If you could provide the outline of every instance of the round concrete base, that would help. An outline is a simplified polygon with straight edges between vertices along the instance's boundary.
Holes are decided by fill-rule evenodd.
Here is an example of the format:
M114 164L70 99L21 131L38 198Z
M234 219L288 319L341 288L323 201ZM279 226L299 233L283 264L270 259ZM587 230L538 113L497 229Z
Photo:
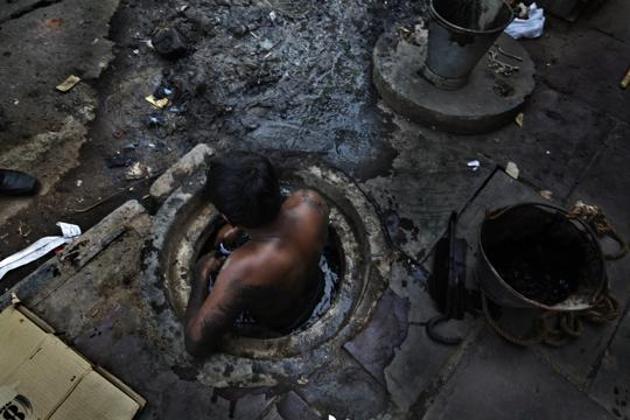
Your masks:
M470 75L469 82L459 90L443 90L436 87L420 74L426 57L427 31L418 27L410 37L402 37L393 29L384 33L377 42L373 55L374 73L374 82L382 98L394 111L415 121L448 132L463 134L477 134L491 131L512 121L527 97L534 89L534 64L525 50L515 41L506 35L501 35L491 50L497 53L496 57L500 62L519 68L508 75L501 74L487 54L482 58Z

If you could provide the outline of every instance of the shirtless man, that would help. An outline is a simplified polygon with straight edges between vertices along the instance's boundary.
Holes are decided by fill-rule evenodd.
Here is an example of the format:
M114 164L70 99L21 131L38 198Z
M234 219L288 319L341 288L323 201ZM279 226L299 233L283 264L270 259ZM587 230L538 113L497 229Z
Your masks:
M309 190L297 190L283 202L274 168L266 158L255 154L237 153L214 159L211 165L206 186L207 196L228 223L218 233L216 243L230 243L244 231L249 237L249 241L231 253L227 259L211 254L203 256L197 264L185 317L185 342L188 352L199 358L216 350L222 336L232 325L241 312L246 311L261 325L280 332L286 332L308 318L318 297L317 277L314 273L327 238L327 231L329 210L323 198L316 192ZM214 282L211 293L207 289Z

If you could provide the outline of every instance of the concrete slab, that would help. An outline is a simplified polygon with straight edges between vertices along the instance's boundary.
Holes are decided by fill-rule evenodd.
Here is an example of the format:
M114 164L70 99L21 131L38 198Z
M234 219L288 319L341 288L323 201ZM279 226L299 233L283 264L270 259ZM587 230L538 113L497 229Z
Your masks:
M344 344L343 348L347 351L376 379L383 385L386 385L383 370L390 362L394 355L394 349L398 347L407 335L407 315L409 304L407 300L401 298L389 289L382 296L368 325L356 337Z
M458 137L452 141L445 141L443 135L415 125L393 114L391 139L392 145L398 152L390 175L373 178L361 184L363 189L372 196L379 209L383 220L393 241L407 253L422 261L446 228L448 219L453 210L461 210L483 184L494 169L494 164L479 154L466 138ZM475 172L466 164L472 160L480 160L481 166Z
M465 356L456 372L438 395L432 401L428 400L428 408L425 414L422 406L414 407L417 418L432 419L448 419L457 418L478 419L493 419L516 418L522 419L541 418L568 419L580 418L597 419L612 419L611 415L568 382L559 377L548 367L536 358L531 351L515 347L509 344L487 331L475 347Z
M321 418L322 416L305 402L298 394L293 391L291 391L279 399L279 401L275 404L276 410L282 419L287 420L316 420Z
M546 33L542 39L524 42L525 46L537 64L538 75L545 84L556 90L586 103L598 111L612 115L623 121L630 119L630 98L626 91L620 89L619 84L628 69L628 63L618 58L630 55L630 44L619 41L598 31L579 27L552 23L545 27Z
M519 177L539 189L552 191L556 200L562 202L571 192L606 141L608 135L614 124L611 118L590 107L541 84L535 91L528 101L524 114L523 128L519 128L516 124L511 124L486 136L465 136L441 135L442 142L458 149L458 153L468 150L470 155L480 155L504 168L510 160L517 165L520 171Z
M619 17L630 17L630 3L623 0L606 0L601 7L590 15L582 15L580 24L592 27L598 31L609 35L618 40L626 43L630 43L630 27L625 19Z
M307 403L312 406L325 417L330 414L337 418L371 418L384 411L387 407L387 394L385 389L353 359L341 352L338 357L333 358L330 363L317 371L312 375L308 377L308 383L297 391Z
M490 68L491 62L487 55L482 57L478 65L472 70L467 84L458 90L444 90L436 87L419 74L424 65L427 52L428 30L423 28L425 24L415 25L409 35L413 42L402 36L397 24L382 35L376 43L373 56L373 74L375 86L386 103L397 112L419 123L445 131L464 134L489 132L511 122L534 88L534 65L527 53L519 44L507 35L502 35L494 45L512 56L520 57L520 60L499 54L501 61L514 66L518 66L519 70L508 76L497 73Z
M480 324L473 325L456 321L450 321L439 329L443 335L468 337L460 346L447 346L433 342L427 335L424 325L410 324L407 334L407 338L396 352L392 361L384 371L388 390L399 412L406 413L417 401L425 398L441 385L457 367L461 357L474 340L479 328Z
M630 385L627 379L630 377L630 365L628 355L628 350L630 347L630 316L626 310L625 318L621 321L610 346L604 354L598 371L587 391L589 395L607 409L617 418L630 418Z
M568 200L571 203L580 200L596 204L601 207L604 213L618 232L625 237L630 237L630 221L627 217L630 211L630 197L627 193L630 189L630 179L625 174L630 154L630 145L627 140L630 136L630 123L620 123L615 125L605 140L606 148L602 148L601 153L586 173L582 181Z
M569 198L569 204L579 200L600 206L617 231L625 238L630 237L630 222L627 217L630 212L630 198L627 193L630 188L630 179L621 175L627 166L627 158L630 154L630 145L626 142L630 132L630 126L626 124L617 124L606 141L608 147L603 150L589 170L585 173L583 181ZM616 333L616 340L622 340L617 331L618 322L602 325L586 325L584 334L572 344L561 349L552 350L545 348L538 349L557 370L585 389L596 374L602 360L606 359L609 345ZM630 269L630 256L620 260L607 262L606 267L610 287L613 294L619 301L622 309L626 306L630 298L630 285L627 280Z

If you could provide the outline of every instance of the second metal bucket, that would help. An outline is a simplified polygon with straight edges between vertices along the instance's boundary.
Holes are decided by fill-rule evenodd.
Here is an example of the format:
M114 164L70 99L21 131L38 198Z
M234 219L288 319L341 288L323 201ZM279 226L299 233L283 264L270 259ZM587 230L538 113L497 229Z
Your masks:
M470 73L482 57L489 49L498 37L514 18L514 14L511 8L502 0L430 0L430 9L431 19L429 24L428 47L426 61L421 71L423 76L438 88L451 90L460 88L466 85Z
M604 258L597 237L589 225L579 219L571 217L565 210L548 204L536 203L523 203L491 212L482 223L479 238L479 258L477 264L477 275L483 292L494 302L502 306L517 308L535 308L556 311L572 311L588 309L597 300L607 285ZM576 286L561 301L553 303L545 303L525 295L513 288L505 274L510 271L505 269L501 256L507 253L518 256L527 254L529 250L541 246L540 255L544 255L544 262L570 268L568 278ZM543 281L534 274L532 280ZM549 252L550 248L557 252Z

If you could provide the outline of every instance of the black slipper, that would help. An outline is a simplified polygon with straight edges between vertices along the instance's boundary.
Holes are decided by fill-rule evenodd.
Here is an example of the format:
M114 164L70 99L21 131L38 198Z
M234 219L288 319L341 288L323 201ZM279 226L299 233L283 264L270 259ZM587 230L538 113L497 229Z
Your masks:
M39 183L35 177L22 172L4 169L0 169L0 194L9 195L32 195L36 193L39 187Z

